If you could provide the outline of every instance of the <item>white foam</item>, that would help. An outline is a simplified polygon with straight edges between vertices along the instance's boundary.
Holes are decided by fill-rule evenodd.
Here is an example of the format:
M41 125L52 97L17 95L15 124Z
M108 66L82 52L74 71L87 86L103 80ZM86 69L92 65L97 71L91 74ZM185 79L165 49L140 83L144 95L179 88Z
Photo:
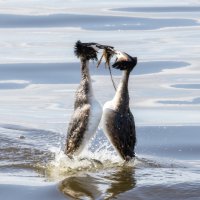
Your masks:
M110 145L106 142L98 148L93 152L89 150L89 147L83 151L79 157L75 157L71 159L65 155L63 151L58 150L57 152L54 160L48 164L47 169L47 174L50 179L53 178L51 179L57 180L64 177L75 174L80 173L90 172L107 168L111 168L124 165L124 161L117 155L115 151L109 149Z

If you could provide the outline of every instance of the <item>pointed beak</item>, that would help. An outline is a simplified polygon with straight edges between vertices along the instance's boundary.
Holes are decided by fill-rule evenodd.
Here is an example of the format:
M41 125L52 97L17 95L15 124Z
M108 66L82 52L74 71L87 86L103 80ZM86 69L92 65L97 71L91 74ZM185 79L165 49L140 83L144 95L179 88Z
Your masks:
M97 44L96 46L100 49L114 49L114 47L106 45Z

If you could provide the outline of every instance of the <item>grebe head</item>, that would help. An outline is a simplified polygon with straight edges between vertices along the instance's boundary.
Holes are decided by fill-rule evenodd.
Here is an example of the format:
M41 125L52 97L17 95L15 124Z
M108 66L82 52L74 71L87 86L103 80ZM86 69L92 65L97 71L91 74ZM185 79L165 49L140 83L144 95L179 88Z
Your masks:
M98 44L93 42L89 43L83 43L79 40L80 41L77 41L74 47L74 51L75 55L79 58L82 58L88 60L97 60L97 54L101 46L101 45Z
M133 57L124 52L122 52L117 50L113 51L115 52L116 58L115 62L112 66L112 67L117 69L124 70L132 71L132 69L136 66L137 62L137 57Z

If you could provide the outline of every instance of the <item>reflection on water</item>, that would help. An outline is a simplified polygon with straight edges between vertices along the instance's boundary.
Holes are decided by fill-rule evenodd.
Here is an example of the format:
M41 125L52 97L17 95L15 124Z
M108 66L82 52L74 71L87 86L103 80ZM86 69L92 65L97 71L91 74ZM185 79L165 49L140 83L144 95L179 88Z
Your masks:
M76 199L80 199L85 198L94 199L98 198L101 194L97 186L99 182L97 181L99 180L89 175L84 176L86 177L71 177L67 178L61 182L60 189L64 194L68 196Z
M133 189L136 185L136 181L134 175L134 168L130 167L121 167L116 170L110 171L105 172L101 174L99 172L98 177L93 175L93 176L88 174L84 176L77 176L69 177L63 180L60 185L60 190L68 197L78 199L111 199L116 197L120 194Z
M164 163L156 166L155 164L151 166L151 161L140 159L141 164L136 163L136 167L132 167L124 166L110 170L103 171L96 173L92 173L84 175L78 175L69 177L65 179L60 183L59 188L64 195L66 195L66 199L146 199L158 200L163 199L181 199L179 200L188 199L199 199L199 169L189 170L189 168L176 165L172 166L166 165Z
M116 197L120 194L123 193L132 189L136 186L136 182L134 168L130 167L127 167L123 168L122 166L122 168L117 171L116 171L112 173L108 176L104 177L111 181L110 187L107 190L106 200L107 199Z

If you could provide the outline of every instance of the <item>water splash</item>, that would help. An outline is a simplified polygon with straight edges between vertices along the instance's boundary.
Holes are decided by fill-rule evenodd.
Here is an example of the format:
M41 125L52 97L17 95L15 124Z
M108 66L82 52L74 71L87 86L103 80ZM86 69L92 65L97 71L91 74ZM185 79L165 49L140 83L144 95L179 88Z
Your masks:
M116 153L110 146L107 141L101 141L103 142L97 144L97 142L96 141L94 146L92 142L91 143L87 148L86 146L85 150L81 153L81 155L72 159L66 156L62 150L55 153L55 159L48 164L47 165L46 174L49 179L58 179L79 173L88 172L94 172L105 169L122 166L124 165L124 162Z

